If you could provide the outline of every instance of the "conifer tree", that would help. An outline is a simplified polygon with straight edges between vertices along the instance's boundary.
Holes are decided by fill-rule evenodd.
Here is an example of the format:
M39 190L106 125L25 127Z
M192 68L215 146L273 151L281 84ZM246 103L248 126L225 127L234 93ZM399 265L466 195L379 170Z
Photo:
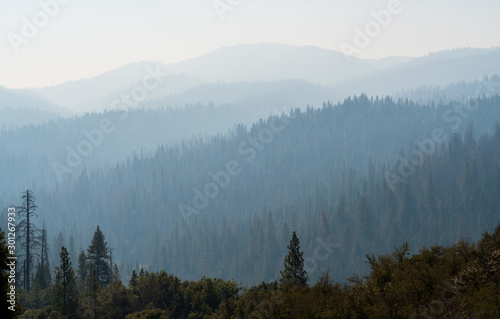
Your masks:
M280 279L281 283L286 285L291 284L297 286L305 286L308 280L308 276L306 271L304 269L304 262L303 253L300 249L300 243L295 231L293 232L291 241L288 247L289 252L284 261L284 269L281 273L282 278Z
M110 257L109 253L109 249L106 242L103 234L98 225L95 232L90 246L87 251L86 261L88 268L91 273L95 270L98 281L101 286L107 286L111 281L111 277L112 272L109 263Z
M85 285L85 281L88 276L88 271L86 263L86 256L84 251L82 250L80 254L78 259L77 272L79 282L82 287Z
M78 303L78 292L75 275L69 256L68 250L64 247L61 247L60 260L60 264L55 271L56 273L52 296L52 302L55 309L60 311L64 315L70 318L74 318Z
M135 270L133 270L130 281L129 282L129 286L132 292L132 293L136 293L138 286L138 278L139 278Z
M23 277L23 288L28 291L31 290L32 276L31 276L34 266L34 259L36 251L39 245L39 238L40 231L33 222L33 218L37 216L36 211L37 207L35 203L35 199L31 190L25 190L27 191L22 193L22 204L16 208L21 219L21 221L17 228L18 236L18 240L20 244L24 259L21 273Z

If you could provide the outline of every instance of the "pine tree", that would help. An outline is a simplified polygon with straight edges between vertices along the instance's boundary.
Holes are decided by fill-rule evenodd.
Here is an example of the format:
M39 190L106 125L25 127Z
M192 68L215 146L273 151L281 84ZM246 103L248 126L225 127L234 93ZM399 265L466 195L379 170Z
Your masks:
M288 247L289 252L284 261L284 270L280 272L282 277L280 280L283 285L292 284L296 286L305 286L308 280L308 276L306 271L304 269L304 263L303 252L300 251L300 243L295 231L293 232L291 241Z
M77 273L79 282L82 287L85 285L86 278L88 277L88 270L86 264L86 256L84 251L82 250L78 258Z
M28 291L31 290L31 285L32 279L31 275L34 267L34 258L36 250L39 245L39 237L40 231L33 222L33 218L37 216L36 211L37 207L35 203L35 199L31 190L26 190L21 197L23 201L22 205L17 207L17 211L22 219L17 228L18 235L18 240L20 244L24 259L22 272L24 289Z
M52 295L52 303L55 309L60 311L63 315L74 318L78 303L78 292L75 275L69 256L68 250L64 247L61 247L60 260L60 264L55 271L56 273L55 282Z
M132 293L136 293L138 286L138 278L139 278L135 270L133 270L130 281L129 282L129 286L132 292Z
M109 263L110 258L109 253L109 249L106 242L103 234L98 225L95 232L90 246L87 251L86 261L88 268L92 273L95 269L98 281L100 285L104 286L108 285L111 281L111 269Z

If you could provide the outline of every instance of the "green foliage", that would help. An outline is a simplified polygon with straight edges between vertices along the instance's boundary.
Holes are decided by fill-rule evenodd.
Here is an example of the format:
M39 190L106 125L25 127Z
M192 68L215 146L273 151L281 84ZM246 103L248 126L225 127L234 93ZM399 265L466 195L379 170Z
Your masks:
M30 309L24 312L19 318L26 319L73 319L73 318L66 316L62 314L51 306L49 306L39 309Z
M327 103L320 107L267 118L250 127L238 125L229 133L207 138L194 138L175 145L164 144L148 155L137 154L114 165L97 170L73 171L78 175L59 186L58 190L38 192L37 203L52 215L51 226L75 237L75 247L88 247L84 239L93 226L84 221L95 220L106 233L106 239L116 245L113 258L118 264L123 278L129 278L137 260L151 271L165 270L187 280L197 280L205 274L227 280L232 278L247 286L280 278L281 263L276 258L285 255L292 229L300 233L305 258L310 257L316 247L315 239L329 229L340 246L312 272L307 269L310 280L316 281L323 269L329 269L335 280L344 281L353 273L366 274L369 270L363 259L366 253L386 253L406 240L414 247L430 246L436 244L449 245L461 238L477 240L497 222L499 200L498 144L493 134L494 122L500 118L499 97L481 98L471 101L482 105L465 120L473 122L478 139L473 144L474 135L464 121L452 143L437 143L431 155L425 155L412 174L396 184L394 191L387 187L383 174L398 171L398 151L406 158L418 147L418 142L431 138L434 129L442 127L450 138L449 124L441 116L450 110L465 109L463 104L419 104L409 101L361 96L349 98L338 104ZM208 206L186 222L179 212L179 203L191 205L194 188L202 192L205 184L213 181L209 173L223 170L230 160L237 160L248 174L238 174ZM99 115L95 114L73 122L68 120L10 135L0 143L19 144L27 140L26 134L49 134L52 142L60 135L53 132L77 131L72 135L77 142L82 130L99 124ZM279 127L289 122L250 162L237 151L241 143L251 148L247 140L274 124ZM157 111L134 111L129 113L129 124L167 121L170 110ZM115 142L124 136L112 134L96 157L115 150ZM22 160L1 159L8 175L12 165L19 166ZM320 227L323 210L329 227ZM192 109L183 116L190 117L199 114ZM65 147L60 147L61 154L53 155L63 160ZM137 226L148 227L145 236ZM272 211L272 224L268 222L269 207ZM50 162L38 170L47 172ZM111 112L106 115L118 119L119 115ZM33 162L44 162L34 157ZM51 251L58 252L60 245Z
M51 280L49 264L41 263L37 266L37 270L35 275L34 286L35 287L42 290L48 288L51 284Z
M100 294L102 302L102 310L101 318L124 318L125 316L133 311L131 301L131 293L119 282L115 282L101 290Z
M455 105L421 106L408 102L369 98L363 95L334 106L328 103L322 109L292 110L291 114L263 120L248 130L240 125L231 134L207 140L194 139L177 147L161 146L152 157L136 156L117 166L84 174L55 193L43 193L39 202L56 216L61 216L71 209L80 220L97 220L109 230L109 237L121 245L115 256L125 277L131 274L135 260L141 261L141 272L132 276L129 288L120 287L117 272L110 272L107 246L103 234L96 231L88 256L83 253L79 277L83 280L81 304L85 316L122 316L147 310L149 304L175 318L206 316L228 318L254 315L291 318L318 317L385 318L426 317L498 317L498 229L492 234L484 234L479 244L460 242L461 237L475 242L498 221L500 181L500 127L496 125L494 134L484 134L476 142L470 124L463 136L458 131L446 142L436 144L435 150L413 166L413 172L389 189L383 173L398 172L405 159L419 147L413 144L393 164L397 147L404 147L409 140L431 135L433 129L443 125L440 114ZM273 122L277 124L290 123L252 162L252 174L242 174L198 215L184 221L177 209L180 202L189 203L191 190L212 179L206 175L237 157L247 166L237 147ZM288 266L285 258L285 282L293 277L295 265L304 265L304 258L313 257L323 235L333 238L339 247L329 248L324 260L316 259L317 267L306 274L314 282L320 277L319 284L308 288L306 282L298 287L279 286L272 281L279 278L280 262L278 256L290 255ZM492 126L484 124L497 118L499 96L475 101L483 104L470 118L482 133ZM303 252L297 242L294 255L286 251L291 228L301 233ZM232 277L248 286L263 280L272 282L241 291L224 281ZM344 286L337 285L319 272L328 268L332 277L341 282L352 273L360 274ZM26 296L28 307L44 307L36 293ZM65 229L77 238L84 238L86 229ZM412 256L408 255L410 242L412 247L429 247ZM365 166L366 154L374 154L374 161ZM222 278L197 280L205 273ZM62 219L55 218L53 228L62 227ZM147 232L137 232L138 225L148 225ZM119 284L111 291L106 279ZM409 242L391 253L391 247ZM377 165L375 161L388 159L387 164ZM272 214L262 206L273 207Z
M134 271L127 289L118 281L103 288L99 284L94 269L88 294L82 298L76 314L66 315L61 303L62 297L53 300L51 305L43 305L36 309L30 309L23 314L23 318L170 318L338 318L422 318L426 317L443 318L498 318L500 314L500 224L493 233L484 233L482 238L476 245L462 240L450 247L436 246L421 249L418 253L411 255L409 244L405 242L391 253L379 255L369 254L365 256L371 271L365 277L352 276L347 284L334 283L328 272L323 272L314 286L289 284L285 285L276 282L262 283L251 288L240 290L235 282L203 277L200 281L184 281L163 271L152 273L141 270L139 275ZM59 292L64 267L59 266L53 293ZM62 249L60 265L69 265L67 250ZM299 251L298 239L293 236L290 250ZM27 295L33 296L34 290Z
M292 238L288 247L289 251L284 261L284 269L281 273L281 277L280 282L285 285L289 285L302 286L306 285L308 278L307 272L304 269L304 262L303 253L300 249L300 242L297 236L295 230L292 235Z
M91 271L90 281L87 290L85 294L84 305L85 313L90 316L94 318L98 318L103 312L101 293L102 289L97 273L97 271L94 267Z
M20 303L24 308L29 309L38 309L46 307L51 305L52 293L53 288L52 286L42 290L35 284L32 290L28 292L23 290L19 290L19 295Z
M101 286L108 285L112 280L112 271L109 262L110 257L109 252L109 248L105 240L104 235L98 225L94 235L91 244L87 250L86 261L87 268L90 272L94 271L96 272L97 280Z
M86 256L84 251L82 250L78 258L78 266L77 270L78 280L81 288L84 288L86 285L88 274L88 269L86 261Z
M167 311L156 308L150 304L147 308L141 311L135 312L126 316L125 319L169 319L168 313Z
M61 247L60 260L60 264L55 271L55 281L52 293L52 302L54 309L58 311L62 314L71 318L75 317L78 304L78 295L77 284L73 268L69 258L69 254L65 247Z
M240 288L234 280L228 281L223 280L218 278L215 278L211 280L213 281L218 295L220 300L222 301L227 300L231 298L235 298L238 294Z

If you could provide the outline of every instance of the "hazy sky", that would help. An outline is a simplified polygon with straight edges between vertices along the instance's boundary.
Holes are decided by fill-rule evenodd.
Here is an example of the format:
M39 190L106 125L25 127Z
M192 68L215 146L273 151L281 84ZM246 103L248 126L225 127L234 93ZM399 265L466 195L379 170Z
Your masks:
M219 0L145 0L141 1L123 0L0 0L0 84L9 88L38 87L93 76L131 62L143 60L155 60L165 63L172 63L207 53L220 47L242 43L274 42L295 45L312 45L341 52L341 42L354 46L355 29L371 26L374 35L367 46L354 55L365 58L378 58L397 55L418 56L434 51L463 47L485 47L500 46L500 18L500 1L496 0L360 0ZM390 22L378 30L371 12L386 9L392 1L399 2L398 13L391 14ZM218 3L220 10L225 10L222 20L213 5ZM46 13L40 4L51 4L47 10L50 14ZM28 27L35 21L35 29Z

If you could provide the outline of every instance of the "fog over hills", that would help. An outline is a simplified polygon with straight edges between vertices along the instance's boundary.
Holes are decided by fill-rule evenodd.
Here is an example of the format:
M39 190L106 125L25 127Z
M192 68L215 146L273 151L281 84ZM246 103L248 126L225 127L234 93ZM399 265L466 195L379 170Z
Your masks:
M19 90L9 89L0 85L0 124L3 127L7 127L11 125L20 126L18 125L37 124L50 120L54 120L58 118L58 116L67 116L73 113L73 112L65 108L58 106L42 96L27 89Z
M365 60L351 57L349 61L343 53L310 46L297 47L288 45L268 43L263 44L248 44L221 48L203 56L169 66L173 73L184 73L191 74L208 82L220 80L231 81L265 81L289 79L304 79L318 84L329 85L340 83L346 80L362 76L381 69L411 60L406 57L393 57L380 60Z
M500 99L500 39L494 31L500 29L500 1L372 1L238 1L234 0L148 1L82 1L42 0L1 2L0 117L0 293L0 319L32 318L43 319L144 319L313 318L317 319L454 318L500 318Z
M404 57L390 57L376 60L351 57L347 59L343 53L311 46L295 46L281 44L265 43L239 45L220 48L210 53L178 63L165 65L154 61L145 61L132 63L91 78L68 82L34 90L54 103L77 112L136 107L147 101L167 98L165 102L175 100L175 104L164 104L165 107L183 106L187 103L209 101L211 96L200 96L198 101L193 101L188 92L199 85L244 82L261 82L265 83L282 80L298 80L322 86L330 92L335 91L335 96L330 95L330 99L338 101L350 95L363 93L383 95L391 95L398 91L416 88L423 85L445 85L461 81L472 81L484 75L500 73L500 52L499 48L485 49L473 49L469 48L443 51L416 58ZM135 93L136 98L128 102L122 100L122 96ZM252 93L240 90L240 100ZM313 96L304 96L305 100L310 99L309 104L314 104ZM228 103L232 101L219 98L217 102ZM149 81L144 88L144 79Z
M478 53L473 55L466 55L476 50L465 49L441 52L421 58L415 59L407 63L383 70L374 75L365 78L361 78L338 85L338 91L349 93L346 95L365 93L369 94L388 95L392 95L395 91L415 88L424 85L432 85L445 86L449 84L461 81L465 81L470 82L487 75L500 73L500 50L494 50L483 52L487 50L477 50Z

